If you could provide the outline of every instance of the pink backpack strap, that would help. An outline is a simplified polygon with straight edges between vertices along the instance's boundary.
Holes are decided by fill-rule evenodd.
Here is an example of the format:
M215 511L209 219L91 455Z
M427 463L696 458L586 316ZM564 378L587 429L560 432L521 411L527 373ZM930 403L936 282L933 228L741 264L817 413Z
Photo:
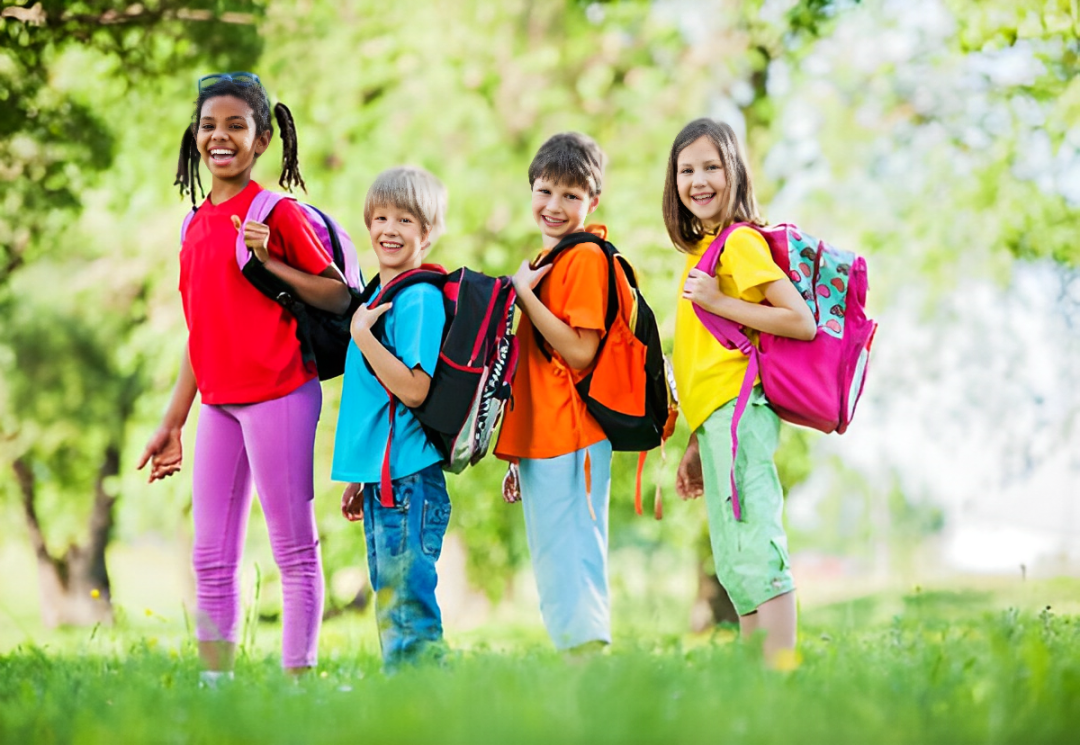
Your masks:
M182 246L186 237L187 231L196 213L196 209L193 209L188 212L183 221L180 231L180 242Z
M735 468L738 449L738 427L749 401L754 382L759 372L758 351L740 325L730 320L714 314L693 303L695 314L715 338L727 349L737 349L749 358L747 370L741 385L731 422L732 462L729 476L731 485L733 513L736 520L741 520L741 508L735 476ZM722 231L703 254L696 267L714 277L727 239L734 230L743 227L757 228L749 223L736 223Z
M243 221L265 222L276 205L283 199L294 199L291 196L265 189L256 194ZM252 252L246 245L244 241L243 230L237 232L235 253L238 266L241 270L253 256Z

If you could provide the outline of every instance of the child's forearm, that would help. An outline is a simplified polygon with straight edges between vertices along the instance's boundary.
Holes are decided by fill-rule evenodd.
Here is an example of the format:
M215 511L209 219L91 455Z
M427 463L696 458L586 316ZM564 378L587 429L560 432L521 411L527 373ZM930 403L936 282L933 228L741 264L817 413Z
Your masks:
M757 331L802 340L811 340L816 336L817 326L809 307L789 280L778 280L764 286L764 294L770 304L752 303L717 292L693 300L706 310Z
M351 297L347 287L336 266L331 265L319 275L314 275L298 270L275 258L269 258L264 264L269 271L292 287L299 299L311 306L337 314L344 314L350 306Z
M775 335L801 339L806 339L806 328L803 317L793 310L749 302L723 295L723 299L718 302L701 303L703 308L714 314L728 319L751 329Z
M185 423L198 390L196 381L191 364L187 344L185 343L183 354L179 369L177 380L162 422L163 426L177 430L181 429Z
M599 346L600 332L595 330L573 328L554 315L539 299L532 289L518 290L518 303L544 338L572 369L579 370L588 367L592 362Z
M407 407L414 408L423 403L427 396L430 387L431 379L422 369L411 369L386 349L368 328L352 332L353 339L368 362L378 379L391 393Z

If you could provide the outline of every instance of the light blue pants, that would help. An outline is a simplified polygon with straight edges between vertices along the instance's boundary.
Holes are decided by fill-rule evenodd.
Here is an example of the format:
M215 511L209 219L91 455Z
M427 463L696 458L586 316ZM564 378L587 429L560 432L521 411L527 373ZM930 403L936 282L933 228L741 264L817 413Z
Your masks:
M610 441L604 440L586 448L550 459L521 459L520 480L528 543L539 592L541 614L549 634L558 649L564 650L592 641L611 642L609 586L607 568L611 451ZM585 463L586 450L590 454L591 498L586 495Z

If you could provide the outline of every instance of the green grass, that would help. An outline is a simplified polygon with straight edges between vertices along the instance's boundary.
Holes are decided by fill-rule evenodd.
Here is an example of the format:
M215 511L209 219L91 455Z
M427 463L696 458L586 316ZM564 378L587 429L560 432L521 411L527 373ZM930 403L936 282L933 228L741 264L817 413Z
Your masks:
M624 632L611 653L571 662L550 651L534 629L488 628L456 640L457 654L447 666L416 668L387 679L380 671L371 617L335 619L325 625L320 670L300 685L291 684L277 668L277 628L260 628L256 646L244 648L233 685L214 691L198 689L194 648L183 633L160 637L118 628L56 636L45 648L24 643L0 659L0 743L217 743L221 742L478 743L1043 743L1076 742L1080 724L1080 618L1048 611L986 610L995 596L989 591L928 590L843 603L808 612L801 643L802 665L786 674L764 670L755 644L738 642L727 629L711 635L655 637ZM901 609L891 619L875 622L868 604ZM842 622L845 615L871 624L861 627Z

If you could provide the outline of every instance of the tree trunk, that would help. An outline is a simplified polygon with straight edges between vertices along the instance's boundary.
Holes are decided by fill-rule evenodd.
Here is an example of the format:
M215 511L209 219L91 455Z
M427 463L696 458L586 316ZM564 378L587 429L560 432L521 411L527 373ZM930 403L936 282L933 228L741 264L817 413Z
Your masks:
M704 568L712 562L711 555L698 566L698 591L692 613L691 626L692 630L696 632L705 631L720 623L738 623L739 617L726 590L714 574L707 572Z
M95 482L95 498L89 521L89 537L84 545L70 545L62 558L54 557L48 549L36 509L36 482L32 469L23 457L17 458L13 465L22 496L23 509L31 544L37 559L43 623L50 628L62 625L85 626L97 623L112 623L110 584L104 555L114 526L114 507L116 499L105 491L105 480L119 473L119 448L111 444L107 449Z

